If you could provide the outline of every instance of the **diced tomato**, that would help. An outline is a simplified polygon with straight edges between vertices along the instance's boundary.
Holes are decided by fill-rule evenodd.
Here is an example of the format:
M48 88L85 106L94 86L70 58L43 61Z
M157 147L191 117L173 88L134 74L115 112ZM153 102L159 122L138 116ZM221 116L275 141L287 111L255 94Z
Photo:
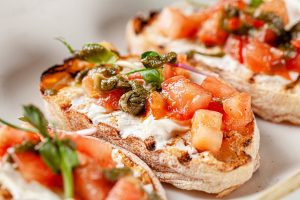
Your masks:
M275 45L278 38L278 36L273 30L269 28L264 28L266 29L261 29L258 33L256 37L256 38L262 42L266 43L270 45Z
M286 6L285 0L270 0L268 1L264 1L261 5L257 10L258 13L273 13L281 18L285 25L287 25L289 21L288 12Z
M239 18L237 17L232 17L234 18L229 18L227 21L226 25L227 25L228 30L233 31L234 31L238 30L241 26L241 22Z
M263 27L265 23L263 20L255 19L254 19L251 21L252 25L253 26L258 29L259 28Z
M101 94L97 102L99 105L104 107L109 110L118 110L119 108L119 101L121 97L124 93L125 92L121 89L114 89L114 90L107 92Z
M221 100L217 101L219 100L215 100L213 99L209 104L208 108L207 109L209 110L216 111L220 113L224 114L223 104Z
M251 98L249 94L245 93L239 93L234 96L227 99L223 101L223 108L225 112L224 117L224 122L226 125L226 129L231 130L239 129L240 128L245 126L253 120L253 115L251 109Z
M247 67L248 67L255 73L260 73L258 72L267 73L273 73L275 69L283 65L283 53L282 51L271 46L267 44L257 40L251 40L246 46L244 52L243 50L244 56L244 61Z
M91 138L84 137L76 135L72 136L70 136L75 143L78 151L96 160L99 165L104 168L112 168L116 165L112 158L112 147L108 143Z
M181 114L184 118L188 119L192 118L195 111L202 108L207 108L211 100L212 96L209 92L205 91L199 84L193 83L188 79L182 76L176 76L169 79L162 83L162 94L166 97L168 104L174 113Z
M94 84L94 82L92 78L93 77L87 76L84 79L83 77L82 83L82 87L85 91L88 96L92 98L98 98L100 96L100 92L99 91L95 89Z
M166 99L159 93L155 91L150 94L149 101L150 111L152 115L153 115L155 119L159 119L167 115L168 111L168 105Z
M168 64L164 64L163 69L163 74L164 80L166 80L176 75L175 74L173 67L174 68L173 66Z
M96 200L94 199L102 200L106 199L107 196L109 192L113 186L113 183L109 182L105 177L100 166L95 163L92 162L85 165L78 167L74 170L74 184L76 196L80 197L80 199L89 200ZM101 154L101 151L96 153Z
M223 138L223 134L221 130L222 124L222 114L218 112L207 110L206 110L201 109L196 111L192 120L192 126L191 130L192 134L192 145L199 151L210 151L214 152L218 151L221 147Z
M299 50L300 50L300 39L295 39L297 40L292 40L291 42L293 46Z
M135 72L135 73L130 74L128 77L129 80L142 79L142 77L140 73L139 72Z
M300 73L300 53L298 52L295 57L286 61L286 65L288 70L295 71Z
M232 96L238 93L236 89L226 83L222 81L217 79L218 78L208 76L202 83L201 85L206 91L210 92L213 96L214 97L224 99Z
M23 131L12 128L7 126L2 126L4 127L0 127L0 157L1 157L6 154L7 149L21 143L25 141L36 141L36 142L40 140L39 136L37 134Z
M180 11L178 9L174 8L166 7L168 8L163 9L157 20L157 24L158 28L162 33L168 37L173 39L190 37L194 35L195 34L197 30L199 25L198 25L197 21L193 20L190 19L186 16Z
M59 174L55 174L46 164L41 158L40 155L36 154L32 152L20 152L13 154L12 158L18 167L18 168L20 172L26 180L31 181L35 181L39 182L39 183L51 188L57 188L62 186L62 178Z
M246 42L245 41L246 39L239 36L234 35L230 35L229 38L228 38L224 49L227 54L228 54L241 63L243 63L243 48Z
M228 36L228 33L224 30L222 29L221 24L222 16L222 12L214 12L216 13L212 13L211 17L206 21L203 24L198 33L198 38L200 42L207 46L214 46L218 45L220 46L224 45Z
M124 177L119 180L110 192L106 200L139 200L143 199L144 193L141 188L139 184L137 179L132 177Z

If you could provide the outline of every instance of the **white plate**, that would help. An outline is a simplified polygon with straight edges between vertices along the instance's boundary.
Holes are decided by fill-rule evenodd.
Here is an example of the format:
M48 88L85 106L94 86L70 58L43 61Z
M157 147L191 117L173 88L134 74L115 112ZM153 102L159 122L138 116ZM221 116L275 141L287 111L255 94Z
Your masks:
M154 9L171 2L155 0L148 1L142 0L66 0L28 0L24 1L16 0L1 0L0 13L0 59L1 63L0 70L0 116L17 123L16 118L20 116L20 105L27 103L34 103L42 107L42 103L39 93L39 76L43 70L57 63L61 63L63 59L69 56L65 48L52 38L59 36L63 36L78 49L86 42L106 40L115 43L125 53L126 47L124 40L124 30L126 21L138 11L148 9ZM267 189L297 172L300 168L300 128L288 125L282 125L274 124L258 119L258 123L261 133L261 144L260 148L261 160L261 166L252 179L227 198L256 199ZM187 200L202 199L210 199L214 197L200 192L178 190L171 186L165 185L170 200L183 199ZM300 193L296 192L286 199L300 199Z

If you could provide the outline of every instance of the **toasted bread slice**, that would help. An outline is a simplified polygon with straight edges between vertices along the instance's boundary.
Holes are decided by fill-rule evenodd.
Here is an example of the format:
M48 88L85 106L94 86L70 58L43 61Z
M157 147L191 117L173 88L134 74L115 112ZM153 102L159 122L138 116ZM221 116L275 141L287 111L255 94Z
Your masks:
M160 182L153 172L142 160L132 153L120 147L111 144L105 141L95 137L85 136L87 134L97 134L97 128L76 132L66 132L58 130L54 131L62 134L66 137L78 142L78 144L87 145L95 140L95 144L103 146L98 149L107 149L111 154L112 162L114 162L117 168L121 168L126 167L131 169L132 174L125 177L133 177L139 180L139 185L145 192L143 198L148 199L148 194L158 199L165 200L167 199L166 194ZM56 200L57 199L63 199L60 192L50 190L44 186L33 181L33 182L28 183L13 165L3 160L0 164L1 171L0 174L0 200L20 199L21 198L35 200L43 198ZM94 152L96 153L103 154L103 152ZM2 131L9 130L4 128ZM125 191L129 194L130 194L130 191Z
M289 80L277 75L269 75L253 73L250 69L236 61L227 55L221 58L199 55L195 55L192 59L195 65L199 67L219 74L222 78L230 83L239 90L251 94L254 113L267 120L274 122L288 122L299 125L300 123L300 74L295 72L291 73L291 80ZM183 53L193 50L210 53L214 53L216 49L208 49L195 40L193 39L171 39L164 36L157 28L157 21L159 13L153 14L145 14L138 16L128 22L127 29L127 40L130 53L134 54L138 54L147 50L154 50L160 52L166 52L173 51ZM176 5L176 8L188 13L194 9L190 4L184 3L185 4Z
M192 147L190 142L191 132L187 130L184 135L175 136L170 139L163 145L158 148L159 142L156 138L163 134L158 127L152 127L150 135L144 137L140 135L131 134L127 135L121 134L122 130L112 124L122 120L126 124L134 128L138 126L138 121L130 121L135 119L128 114L122 119L111 116L106 122L100 119L103 115L101 108L94 104L95 100L87 97L81 86L75 85L73 77L81 70L83 66L90 64L85 61L74 59L65 60L64 64L55 66L44 72L41 78L41 93L44 100L49 118L55 126L65 130L73 131L95 127L98 131L89 135L91 136L103 139L123 148L135 154L148 164L162 182L170 183L179 188L189 190L197 190L215 194L221 197L228 194L250 179L259 166L259 131L254 118L247 126L247 133L243 135L238 132L232 132L225 137L221 151L214 153L207 151L198 152ZM119 63L137 62L137 57L121 57ZM57 91L54 94L48 95L49 88ZM116 111L115 115L119 115L121 111ZM63 76L66 81L61 81ZM168 130L168 126L163 128Z

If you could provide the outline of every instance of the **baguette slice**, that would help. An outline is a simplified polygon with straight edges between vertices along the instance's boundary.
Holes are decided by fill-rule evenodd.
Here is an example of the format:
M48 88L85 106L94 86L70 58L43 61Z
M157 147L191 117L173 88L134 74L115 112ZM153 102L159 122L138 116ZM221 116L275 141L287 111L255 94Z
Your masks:
M57 132L63 134L68 138L74 139L78 144L87 145L86 142L92 142L92 144L94 139L96 144L103 146L103 149L111 151L113 162L115 162L117 167L126 167L130 168L133 172L133 176L137 178L141 183L144 190L150 194L155 194L156 199L167 200L166 194L160 182L153 172L142 160L132 153L120 147L111 144L105 141L98 138L87 136L86 135L92 134L96 134L97 129L93 128L93 129L84 130L79 132L67 132L58 130L54 130ZM62 199L61 194L52 191L41 185L36 182L28 182L21 176L17 170L13 168L11 164L4 161L0 163L1 170L0 175L0 200L10 200L24 198L32 200L37 200L43 198L51 200ZM0 127L0 131L11 130L11 128ZM102 152L96 152L100 154L104 152ZM131 191L125 191L129 193ZM102 148L100 146L99 150Z
M79 66L84 66L87 62L77 59L68 59L61 65L57 65L49 69L42 74L40 87L42 96L44 100L49 119L55 126L65 130L73 131L90 128L97 128L97 132L91 134L91 136L103 139L123 148L135 154L148 164L162 182L170 183L179 188L187 190L197 190L209 193L216 194L221 197L230 193L250 179L259 166L259 156L258 152L260 136L255 119L248 124L249 131L247 135L242 135L236 132L229 136L234 142L235 149L231 151L226 155L227 150L218 154L213 154L209 151L195 152L190 143L191 132L187 132L183 137L176 137L169 140L167 145L159 149L155 149L156 141L152 138L161 134L155 127L151 128L153 136L145 138L138 137L130 134L124 137L118 128L108 123L96 121L102 117L101 109L93 104L88 104L90 109L86 110L85 104L80 104L81 101L89 102L94 100L87 97L80 86L75 86L73 76L81 70ZM122 63L137 63L137 57L120 57ZM134 122L131 123L132 118L128 115L124 122L132 127L139 126ZM55 89L57 94L47 95L49 89ZM169 129L166 126L162 128Z
M300 73L292 72L290 81L280 76L259 74L253 73L250 69L234 60L234 59L227 55L221 58L199 55L195 55L192 59L196 67L217 73L225 80L241 91L251 94L252 98L252 106L254 113L255 113L264 119L274 122L287 122L300 125ZM161 32L157 30L157 20L160 13L152 14L145 14L136 17L129 21L127 25L126 36L130 53L134 54L138 54L147 50L154 50L160 52L165 52L174 51L180 53L185 53L191 50L195 50L200 52L215 53L218 49L208 49L195 40L185 39L175 39L173 40L164 36ZM193 6L187 3L173 5L185 13L189 13L194 10Z

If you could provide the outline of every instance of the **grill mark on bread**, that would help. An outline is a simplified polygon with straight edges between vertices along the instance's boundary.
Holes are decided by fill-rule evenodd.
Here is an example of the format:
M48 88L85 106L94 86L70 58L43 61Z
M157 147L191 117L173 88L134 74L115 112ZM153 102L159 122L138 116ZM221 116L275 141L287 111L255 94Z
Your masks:
M11 193L1 184L0 185L0 199L3 200L13 200L13 197Z
M156 11L149 11L151 12L147 15L149 16L141 15L140 15L134 18L133 21L134 30L136 34L139 34L143 32L144 28L153 22L158 14L158 12Z
M294 81L286 85L285 90L291 90L295 88L299 83L300 85L300 75L298 75L297 79Z

